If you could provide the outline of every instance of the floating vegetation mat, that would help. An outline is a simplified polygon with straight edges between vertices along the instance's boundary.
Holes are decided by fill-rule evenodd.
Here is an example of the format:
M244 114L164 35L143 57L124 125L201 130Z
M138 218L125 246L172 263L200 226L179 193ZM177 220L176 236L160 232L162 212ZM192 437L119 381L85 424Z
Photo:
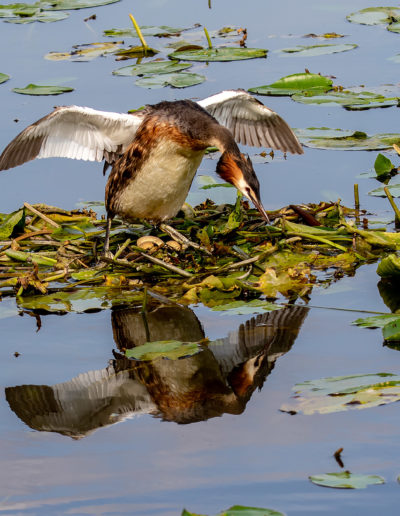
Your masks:
M116 306L157 302L190 304L197 303L229 310L252 302L255 311L270 308L267 300L294 301L300 297L306 300L312 289L317 286L324 287L346 275L352 275L360 264L377 260L383 253L400 249L400 234L389 232L385 229L369 230L365 213L342 207L337 202L286 207L270 214L272 225L264 225L255 209L239 196L235 205L215 205L210 199L193 209L188 207L167 225L157 227L142 221L129 225L117 220L112 221L111 250L113 257L102 257L106 221L90 209L68 211L44 205L25 205L13 213L0 215L0 296L15 296L20 309L33 310L43 313L55 313L95 311Z

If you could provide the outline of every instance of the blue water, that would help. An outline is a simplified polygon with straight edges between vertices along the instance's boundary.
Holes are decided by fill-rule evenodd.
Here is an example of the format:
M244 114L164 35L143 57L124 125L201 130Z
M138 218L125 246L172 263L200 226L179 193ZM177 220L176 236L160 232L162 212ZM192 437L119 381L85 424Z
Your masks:
M359 267L354 277L343 278L327 289L314 288L297 337L276 361L259 390L255 390L239 412L186 425L163 421L155 409L113 424L93 428L78 440L56 431L39 431L23 422L7 401L4 391L0 399L0 510L3 514L56 515L179 515L184 507L198 514L214 514L235 504L269 507L291 515L375 515L378 511L393 516L398 513L399 446L398 442L399 404L327 415L289 416L278 408L290 400L292 385L304 380L341 375L399 371L400 353L383 346L381 332L354 327L350 322L363 315L359 310L390 312L378 293L376 265ZM390 33L381 26L369 27L347 23L344 16L359 9L377 4L372 1L254 1L249 3L215 0L210 11L205 0L190 2L180 0L134 3L125 1L89 10L71 11L70 19L52 24L14 25L0 22L0 70L13 78L0 86L0 147L4 147L19 131L60 104L84 105L117 112L166 99L201 98L228 88L245 88L270 83L282 76L305 70L338 77L335 82L344 86L398 83L398 65L386 59L398 52L399 35ZM69 51L73 45L103 40L103 29L129 26L129 11L144 25L190 26L199 21L211 31L229 24L248 28L248 46L269 48L267 60L196 65L194 71L207 75L207 82L189 89L148 90L135 87L133 78L111 76L112 70L129 63L116 61L110 56L86 63L54 62L42 59L48 51ZM36 332L36 320L28 315L18 316L14 300L5 298L0 302L1 337L0 356L2 389L23 385L52 386L68 382L79 375L107 369L117 346L112 328L112 312L41 316L42 329ZM371 169L377 153L361 151L328 151L305 149L305 154L256 165L265 206L271 210L292 203L342 199L343 204L353 205L353 183L360 184L361 206L378 217L393 217L387 201L366 195L379 185L372 179L359 179L358 175ZM103 199L105 182L99 164L60 160L38 160L0 175L0 212L15 210L26 200L70 208L81 202ZM398 108L351 112L339 107L304 106L282 97L262 99L295 127L336 127L373 133L398 131ZM387 484L358 491L340 491L313 486L308 475L341 470L331 455L342 446L345 467L355 473L383 475ZM311 58L281 57L273 50L320 41L302 38L303 34L334 32L348 35L341 41L360 45L352 52ZM225 339L250 317L224 317L201 306L192 307L197 326L210 340ZM31 97L14 94L10 89L32 83L56 82L75 87L74 93L57 97ZM212 175L216 162L206 158L198 173ZM36 405L39 398L28 400L28 389L20 397L28 408ZM72 417L77 409L72 402L64 411ZM83 19L95 12L98 19L84 24ZM202 195L195 184L191 194L195 199ZM149 38L151 46L162 45L163 40ZM103 407L90 417L93 423ZM36 391L45 397L48 388Z

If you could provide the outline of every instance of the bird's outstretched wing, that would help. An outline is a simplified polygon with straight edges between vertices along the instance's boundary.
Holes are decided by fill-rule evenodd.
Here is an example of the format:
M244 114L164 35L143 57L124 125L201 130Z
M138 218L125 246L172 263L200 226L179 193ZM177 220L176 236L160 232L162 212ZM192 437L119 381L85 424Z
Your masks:
M58 107L51 113L24 129L4 150L0 157L0 170L6 170L36 158L61 157L91 161L101 161L105 159L109 162L113 162L115 158L125 151L127 147L132 141L144 115L144 111L139 112L132 115L100 111L85 107L73 106Z
M296 136L286 122L275 112L264 105L254 97L243 90L228 90L199 101L198 104L215 117L218 122L228 128L237 142L247 145L259 147L267 147L295 154L302 154L303 150Z

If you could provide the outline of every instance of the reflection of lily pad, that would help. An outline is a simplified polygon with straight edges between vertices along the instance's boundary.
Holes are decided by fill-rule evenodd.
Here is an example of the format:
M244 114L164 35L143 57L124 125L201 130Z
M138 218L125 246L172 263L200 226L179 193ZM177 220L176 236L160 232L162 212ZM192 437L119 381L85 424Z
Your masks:
M81 61L89 61L97 57L116 52L119 49L122 42L97 42L88 44L76 45L73 48L72 52L50 52L45 55L45 59L58 61L62 60Z
M292 99L298 102L306 104L338 104L349 110L361 110L384 107L397 106L399 101L399 97L393 97L389 98L375 93L365 91L357 93L350 91L341 91L339 92L320 93L318 92L306 92L302 94L296 94L292 96Z
M384 24L392 22L393 18L400 17L400 7L369 7L356 12L349 15L345 18L350 22L367 25L371 25Z
M24 88L13 88L12 91L16 93L28 95L59 95L65 93L74 91L74 88L69 87L57 86L42 86L33 84L29 84Z
M18 297L18 307L30 310L37 310L50 313L59 313L76 312L81 313L88 310L100 310L120 306L124 306L133 303L140 304L143 299L142 293L135 291L102 286L92 286L88 288L78 288L74 290L56 292L45 295L39 295Z
M174 59L193 61L232 61L266 57L267 50L263 49L253 48L225 47L217 48L182 51L178 51L168 55L169 58Z
M384 134L368 135L361 131L354 131L338 129L322 128L310 128L306 129L296 129L295 132L303 145L313 148L328 149L353 150L375 150L388 149L394 144L400 145L400 134Z
M175 28L162 25L163 26L140 26L141 31L144 36L165 36L178 35L185 29L179 28ZM136 29L132 27L133 28L116 29L112 29L106 30L102 33L106 36L113 37L138 37Z
M354 474L347 471L342 472L321 474L319 475L314 475L309 477L312 483L325 487L348 489L363 489L370 485L384 484L384 480L381 476L373 475L368 475Z
M349 410L369 408L395 402L400 400L400 376L387 373L379 373L375 374L357 375L338 377L334 377L308 381L295 385L293 389L295 393L295 402L282 406L281 411L300 412L306 415L318 413L323 414Z
M123 67L113 71L113 75L128 76L136 76L154 74L162 74L181 71L191 67L192 65L188 63L181 63L177 61L170 61L165 60L163 61L153 61L146 63L142 63Z
M5 82L10 79L10 78L11 77L6 74L0 73L0 84L4 82Z
M176 73L165 73L158 75L151 75L143 77L139 79L135 82L136 85L141 87L153 89L157 88L161 88L165 86L171 86L177 88L182 88L191 86L199 84L206 80L204 76L197 74L193 73L181 72Z
M319 45L313 45L309 46L303 45L298 45L297 47L281 49L282 50L278 51L286 54L293 54L297 56L304 57L318 56L323 55L343 52L348 51L355 49L359 45L353 44L321 44Z
M282 306L272 303L266 301L258 300L252 300L248 302L244 301L237 301L231 302L227 304L219 305L212 308L213 311L221 311L226 312L226 315L244 315L257 313L261 313L265 311L269 311L278 310L282 308Z
M263 95L293 95L293 94L305 91L316 91L321 92L328 91L332 86L332 80L319 74L305 73L299 73L283 77L273 83L268 85L250 88L249 91Z
M185 357L191 356L200 352L201 348L199 342L185 342L173 340L168 340L162 341L149 342L131 349L126 350L126 357L138 360L153 360L160 357L174 360Z

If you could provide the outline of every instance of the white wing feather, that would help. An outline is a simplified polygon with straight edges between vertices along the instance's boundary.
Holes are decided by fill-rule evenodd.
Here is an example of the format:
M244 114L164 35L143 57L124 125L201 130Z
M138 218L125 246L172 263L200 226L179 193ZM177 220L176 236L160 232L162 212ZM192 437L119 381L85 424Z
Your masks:
M132 115L100 111L85 107L73 106L57 108L51 113L28 127L17 136L6 148L0 156L0 170L11 168L35 158L62 157L92 161L101 161L105 158L109 159L124 152L133 140L144 115L143 111Z
M237 142L247 145L259 147L268 147L296 154L302 154L303 150L296 136L286 122L275 112L264 105L251 95L243 90L227 90L202 100L197 103L215 117L217 121L229 129Z

